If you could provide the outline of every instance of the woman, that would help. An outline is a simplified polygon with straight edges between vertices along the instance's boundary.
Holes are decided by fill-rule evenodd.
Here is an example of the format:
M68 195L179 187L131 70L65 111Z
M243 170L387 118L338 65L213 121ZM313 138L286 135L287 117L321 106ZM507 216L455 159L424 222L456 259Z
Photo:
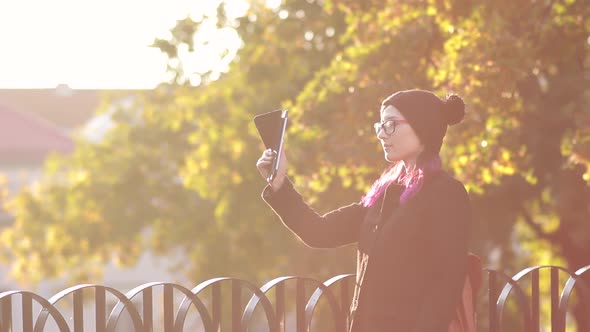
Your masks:
M385 159L392 163L359 202L345 206L321 216L308 206L286 177L287 160L283 153L277 177L263 191L262 197L275 211L287 227L310 247L331 248L353 243L358 245L356 285L351 308L351 331L358 332L398 331L403 332L447 332L455 314L467 272L467 259L471 217L470 201L463 185L441 169L439 153L448 125L459 123L464 117L464 103L460 97L452 95L443 100L431 92L422 90L408 90L395 93L384 100L380 110L381 121L374 125L377 136L383 148ZM264 179L268 176L274 155L272 151L266 150L256 164Z

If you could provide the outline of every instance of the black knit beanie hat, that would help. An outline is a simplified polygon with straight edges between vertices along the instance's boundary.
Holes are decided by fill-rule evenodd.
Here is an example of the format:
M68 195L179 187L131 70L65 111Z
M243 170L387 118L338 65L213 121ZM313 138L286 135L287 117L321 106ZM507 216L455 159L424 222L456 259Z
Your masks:
M448 125L453 125L462 121L465 113L465 106L463 101L458 95L448 95L444 101L430 91L420 90L407 90L397 92L386 98L382 104L382 108L391 105L398 109L410 124L425 148L423 153L430 155L439 153Z

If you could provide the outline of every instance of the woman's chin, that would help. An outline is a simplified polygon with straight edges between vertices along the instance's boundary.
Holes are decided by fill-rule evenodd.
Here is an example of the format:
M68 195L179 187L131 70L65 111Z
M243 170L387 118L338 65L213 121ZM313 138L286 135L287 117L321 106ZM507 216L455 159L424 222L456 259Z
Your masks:
M385 152L384 157L385 160L389 162L395 162L399 160L399 159L392 155L392 154Z

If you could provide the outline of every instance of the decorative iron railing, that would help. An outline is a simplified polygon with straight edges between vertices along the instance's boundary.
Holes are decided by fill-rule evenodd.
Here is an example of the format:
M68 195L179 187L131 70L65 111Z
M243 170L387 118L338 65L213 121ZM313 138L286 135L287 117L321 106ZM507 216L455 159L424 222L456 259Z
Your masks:
M173 283L155 282L138 286L125 294L111 287L89 284L79 285L66 289L48 299L27 291L11 291L0 293L0 332L22 331L27 332L39 332L54 331L66 332L162 331L166 332L199 331L209 332L216 331L315 331L318 311L332 331L346 331L349 323L348 310L354 283L354 275L346 274L336 276L324 282L302 277L282 277L271 280L259 288L248 281L232 278L217 278L208 280L191 289ZM550 301L549 324L552 332L565 332L571 306L570 300L575 293L587 314L581 315L590 321L590 285L582 279L590 269L590 265L573 272L559 266L538 266L527 268L511 277L501 272L489 269L484 270L484 288L479 294L478 315L480 330L494 332L504 331L507 307L512 306L511 314L519 323L518 331L539 332L545 316L542 312L541 300ZM549 289L541 287L548 279ZM541 278L541 273L547 273L548 278Z

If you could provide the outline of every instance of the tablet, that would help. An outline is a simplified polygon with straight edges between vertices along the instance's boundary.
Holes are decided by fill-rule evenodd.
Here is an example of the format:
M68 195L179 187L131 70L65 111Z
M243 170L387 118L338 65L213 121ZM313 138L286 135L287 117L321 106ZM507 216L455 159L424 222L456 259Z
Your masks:
M279 166L280 157L282 153L284 137L287 125L288 111L279 109L270 112L259 114L254 117L254 122L261 138L266 148L276 152L277 154L273 162L271 173L267 179L267 183L271 183L274 179L278 170Z

